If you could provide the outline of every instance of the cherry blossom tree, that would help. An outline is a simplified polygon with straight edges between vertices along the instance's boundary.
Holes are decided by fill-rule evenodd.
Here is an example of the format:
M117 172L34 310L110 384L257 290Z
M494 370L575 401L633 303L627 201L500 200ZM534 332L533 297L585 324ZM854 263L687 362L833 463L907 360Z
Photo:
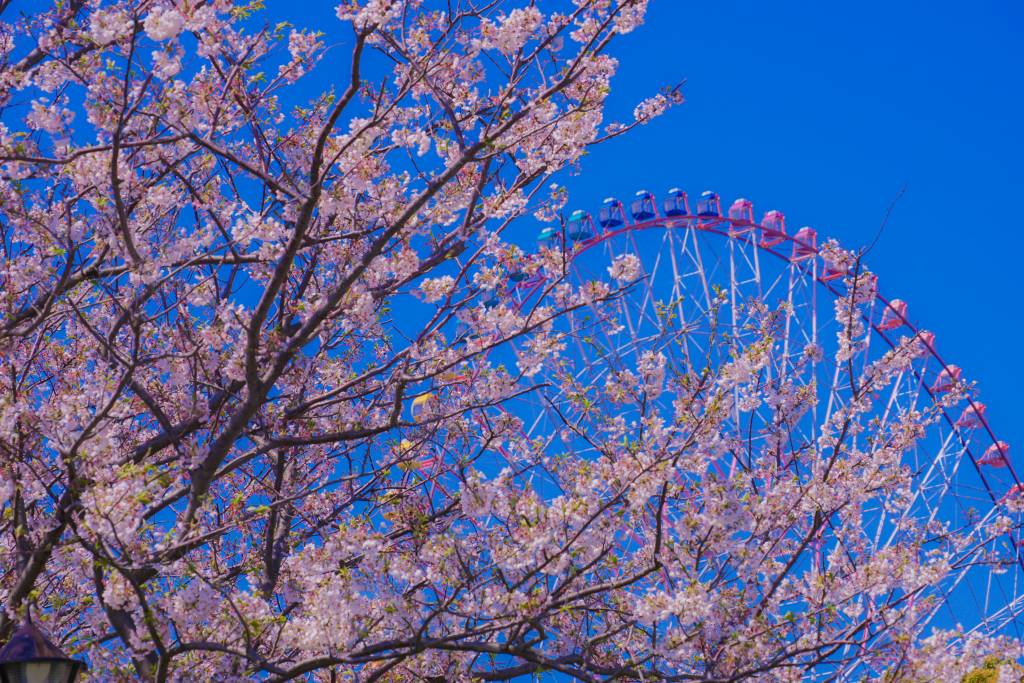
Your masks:
M3 231L0 382L1 640L29 612L70 649L87 656L94 680L487 681L556 672L582 680L781 680L863 666L899 681L972 670L994 651L1014 658L1016 643L954 633L920 634L932 587L1014 523L1002 515L972 529L938 529L910 516L885 553L869 553L858 511L878 499L897 513L912 482L900 456L938 412L908 414L882 428L865 423L878 391L921 349L914 337L874 364L849 368L853 400L824 427L823 448L794 448L790 433L813 400L813 375L796 368L785 383L762 381L774 358L779 309L749 301L753 332L689 368L647 352L587 389L563 319L586 309L598 325L614 325L613 308L641 275L638 258L623 257L590 283L570 280L562 245L530 255L510 236L518 222L556 219L567 198L552 177L576 164L589 148L651 120L680 100L676 89L651 95L623 124L604 119L617 62L608 50L643 22L647 0L499 1L343 0L331 26L270 25L257 2L222 0L63 0L22 13L0 1L3 111L0 127L0 225ZM554 440L527 438L522 427L530 399L552 387L569 398L558 438L587 440L591 457L567 455ZM768 413L773 457L758 457L724 436L736 396ZM850 333L835 353L854 356L859 299L854 285L836 309ZM531 305L514 305L500 293L524 277L537 285ZM732 477L707 464L728 453L746 466Z

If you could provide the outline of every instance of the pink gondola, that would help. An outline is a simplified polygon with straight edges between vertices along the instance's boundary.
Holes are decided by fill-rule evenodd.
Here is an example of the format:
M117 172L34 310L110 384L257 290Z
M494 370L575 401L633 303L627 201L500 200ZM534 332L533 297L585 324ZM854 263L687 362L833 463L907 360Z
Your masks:
M782 212L776 210L772 210L765 213L762 219L762 238L760 244L763 247L773 247L785 241L786 237L785 218Z
M817 235L815 230L808 225L799 229L794 238L793 250L791 260L796 261L804 260L812 257L817 253L816 248L816 239Z
M834 264L823 258L823 272L820 279L825 282L840 278L846 274L847 270L845 266Z
M729 229L730 235L743 234L751 231L755 226L753 219L753 205L751 201L744 198L737 198L728 209L728 217L731 222Z
M999 501L1000 505L1020 496L1024 491L1024 484L1016 484L1010 488L1007 492Z
M988 447L982 456L978 461L979 464L997 468L1006 468L1009 464L1009 446L1007 442L1003 441L999 441Z
M955 424L957 427L969 429L977 428L983 426L984 422L984 414L986 407L984 403L976 403L965 407Z
M899 299L893 299L883 312L881 320L878 326L879 329L887 331L896 329L905 324L907 313L907 306L905 302Z
M866 278L864 274L857 278L857 291L858 297L865 296L874 297L878 290L878 276L873 273L867 273Z
M960 381L962 371L957 365L949 365L941 371L932 386L932 390L936 392L946 392L952 390Z

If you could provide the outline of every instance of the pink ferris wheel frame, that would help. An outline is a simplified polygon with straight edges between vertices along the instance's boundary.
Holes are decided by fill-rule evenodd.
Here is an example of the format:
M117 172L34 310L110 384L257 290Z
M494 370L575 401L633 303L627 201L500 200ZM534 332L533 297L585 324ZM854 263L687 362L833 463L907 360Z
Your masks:
M595 226L589 214L582 214L592 229L592 235L584 239L572 240L567 236L565 227L553 235L561 244L570 261L589 250L615 237L633 232L655 229L694 229L753 246L793 266L810 259L821 259L826 267L822 273L813 274L813 280L835 298L843 295L832 282L843 272L830 271L816 244L816 233L809 228L802 228L796 236L752 220L752 205L746 200L737 200L736 205L742 202L747 218L724 217L718 209L718 196L712 194L715 214L686 212L662 216L652 194L643 191L636 194L650 201L650 211L653 217L631 221L622 204L618 202L621 224L611 229ZM1009 494L1024 492L1024 488L1008 456L1004 455L1005 466L1015 485L1002 498L997 495L985 474L983 465L975 455L954 418L940 404L939 409L945 422L956 434L994 506L1001 504ZM939 354L932 339L876 289L875 300L891 315L896 316L903 327L922 343L927 352L944 372L952 374L952 367ZM968 395L965 400L992 443L999 449L1000 443L983 412L983 407ZM510 285L509 291L519 291L525 299L540 289L547 280L542 274ZM861 319L892 349L896 344L878 322L861 312ZM1020 554L1017 541L1010 536L1019 565L1024 569L1024 558ZM922 380L922 387L934 401L936 392ZM771 235L773 242L768 246L758 235ZM791 246L788 255L777 247L781 245ZM685 207L685 192L682 196Z

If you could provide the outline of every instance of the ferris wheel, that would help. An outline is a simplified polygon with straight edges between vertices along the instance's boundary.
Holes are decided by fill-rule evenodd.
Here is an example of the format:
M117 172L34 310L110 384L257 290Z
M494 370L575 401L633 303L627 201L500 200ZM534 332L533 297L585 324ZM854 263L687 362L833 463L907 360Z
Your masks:
M961 369L940 357L935 335L915 325L905 301L884 298L858 256L820 239L810 226L791 234L780 211L768 211L756 222L752 202L738 198L723 212L719 195L705 190L692 207L685 191L674 188L662 199L641 190L628 202L607 198L596 214L576 210L564 222L541 229L531 259L546 261L547 269L517 267L502 286L483 297L482 307L506 305L523 311L549 300L565 306L569 292L578 292L567 313L553 321L554 337L565 350L559 363L538 363L529 390L499 409L520 419L523 435L545 451L593 461L601 451L588 436L592 408L621 377L659 356L668 388L650 392L644 416L634 406L612 411L622 426L643 427L646 419L677 420L679 395L697 387L723 367L734 367L743 350L761 343L768 358L757 370L759 386L790 386L791 406L768 405L739 386L732 387L712 446L702 456L721 482L743 474L759 459L775 458L776 470L797 477L829 459L841 417L858 401L872 404L860 412L861 431L839 435L867 457L882 444L868 433L894 431L902 416L929 414L935 416L898 457L911 482L896 510L882 494L860 506L856 542L827 524L806 560L810 565L854 542L865 556L881 553L897 541L909 520L923 528L954 530L966 538L1001 516L1011 520L1000 533L959 548L947 574L924 595L910 597L928 606L918 612L919 629L959 625L967 632L1024 636L1024 558L1021 518L1024 489L1010 458L1009 445L997 439ZM520 470L534 488L550 498L559 495L557 457ZM901 350L912 349L879 389L863 386L880 361ZM514 342L509 361L529 355L528 342ZM589 283L613 280L611 287L579 296ZM827 673L843 679L856 673L843 664ZM414 410L422 407L432 394L423 394ZM935 546L942 545L942 531L935 531ZM694 489L689 501L700 500L701 492Z

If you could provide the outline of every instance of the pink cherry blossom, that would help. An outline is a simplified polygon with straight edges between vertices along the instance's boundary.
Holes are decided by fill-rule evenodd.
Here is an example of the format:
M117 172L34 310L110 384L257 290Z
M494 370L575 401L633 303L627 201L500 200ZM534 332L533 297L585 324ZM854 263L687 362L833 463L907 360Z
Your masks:
M943 594L968 566L997 577L1013 560L1004 537L1018 534L1024 499L1008 486L985 514L953 524L930 511L943 479L922 488L917 458L975 390L966 377L942 382L931 337L909 331L882 351L868 345L877 281L855 254L827 241L821 248L845 294L826 299L827 334L806 337L789 331L797 304L766 295L739 302L713 283L695 297L681 297L639 250L593 251L565 239L535 246L535 223L563 226L569 194L564 176L596 145L663 114L682 99L670 89L641 102L630 124L607 124L620 36L643 24L647 0L507 1L447 4L402 0L341 0L329 25L309 25L302 2L282 5L292 25L275 24L257 1L25 2L24 17L0 15L0 78L7 115L0 127L0 349L0 642L27 613L88 666L89 681L501 681L552 671L577 680L795 680L805 675L920 680L967 673L991 655L1018 657L1020 643L990 634L923 630ZM966 454L983 431L973 419L947 440ZM979 469L1008 475L1011 462L986 458Z
M172 8L156 7L146 16L143 24L146 35L156 41L161 42L176 37L184 27L185 19L178 11Z

